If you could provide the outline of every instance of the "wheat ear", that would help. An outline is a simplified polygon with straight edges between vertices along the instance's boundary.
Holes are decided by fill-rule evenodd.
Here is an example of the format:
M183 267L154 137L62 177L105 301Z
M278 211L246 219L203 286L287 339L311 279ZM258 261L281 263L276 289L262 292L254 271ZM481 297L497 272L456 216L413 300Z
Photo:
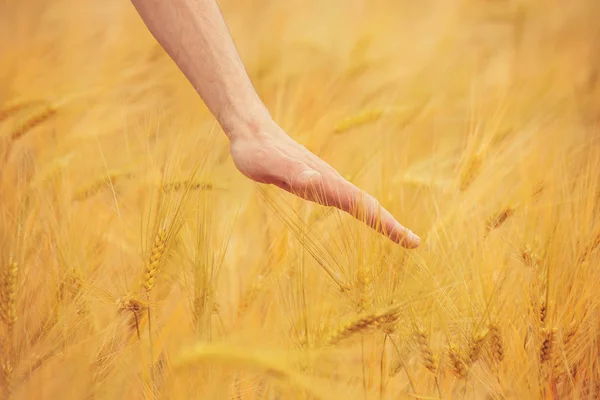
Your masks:
M423 327L418 327L416 330L416 338L420 352L422 357L423 365L430 371L435 374L438 367L438 363L437 358L434 354L431 348L428 334Z
M522 247L520 256L521 256L522 261L524 262L526 266L533 267L537 266L540 264L541 260L539 256L529 245L526 245Z
M451 370L455 376L462 379L466 377L467 373L466 366L464 361L464 357L462 353L456 344L452 343L448 345L448 354L451 366Z
M128 175L127 173L118 171L110 173L96 180L89 185L79 190L74 194L73 199L75 201L82 201L98 193L103 189L108 186L112 185L119 179Z
M140 338L140 322L144 315L144 312L148 309L148 304L138 299L132 294L128 294L118 299L117 300L117 305L119 312L126 312L130 313L131 318L129 322L129 325L132 330L135 329L137 333L138 339Z
M152 290L156 283L156 278L159 272L159 270L164 259L167 242L167 232L166 228L160 228L156 235L155 240L148 259L144 272L142 284L148 294Z
M504 347L501 332L498 325L495 322L489 325L490 348L493 359L497 362L502 362L504 358Z
M547 310L548 312L546 301L544 297L543 296L540 300L539 313L539 318L540 324L543 326L545 324L547 315Z
M486 235L493 230L499 228L503 224L513 215L515 211L515 207L506 207L496 214L489 219L486 224Z
M583 263L596 248L600 247L600 232L598 232L595 237L590 243L581 253L578 259L578 263Z
M481 354L483 347L483 345L488 335L488 331L482 330L474 335L471 339L469 346L467 357L468 365L472 365L477 362Z
M1 366L2 380L4 381L4 385L6 388L6 394L10 397L12 391L13 381L13 370L12 363L8 360L6 360L2 362Z
M383 115L383 111L379 109L370 109L361 112L357 114L346 118L339 122L336 126L334 131L339 134L344 133L354 128L362 126L370 123L375 122Z
M178 181L165 184L161 186L161 191L165 193L173 192L177 192L187 190L210 190L215 189L214 185L209 182L196 182L188 180Z
M9 261L2 274L2 280L0 290L0 316L9 328L12 328L17 319L16 308L16 292L18 268L18 263L11 258Z
M548 329L543 327L542 332L542 336L543 338L540 350L540 360L542 364L550 360L551 359L556 337L557 332L557 328Z
M48 106L45 110L32 117L27 120L20 126L10 135L10 139L14 142L24 136L27 132L48 120L55 116L57 112L56 108L52 106Z
M342 325L327 338L326 342L330 344L334 344L355 334L366 331L372 328L386 327L393 323L397 319L399 311L398 307L391 307L382 311L381 311L364 314L356 319L352 320L347 323Z
M8 118L12 115L30 106L35 104L35 102L29 101L22 101L18 102L15 102L11 104L7 105L0 109L0 122Z
M460 171L459 176L459 182L458 186L460 191L466 191L474 181L477 177L481 171L483 163L483 153L476 153L469 157L463 165Z

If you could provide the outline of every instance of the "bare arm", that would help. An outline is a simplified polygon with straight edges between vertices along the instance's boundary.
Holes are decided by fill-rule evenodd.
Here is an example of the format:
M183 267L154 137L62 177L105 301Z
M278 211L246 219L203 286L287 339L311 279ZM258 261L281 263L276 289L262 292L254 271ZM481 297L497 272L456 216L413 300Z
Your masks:
M259 121L269 118L268 112L255 91L248 76L215 0L131 0L138 12L153 35L186 76L230 138L235 135L245 135L250 130L256 130Z
M329 165L292 139L274 122L253 87L240 58L215 0L131 0L150 31L190 81L220 124L230 141L232 158L238 169L246 176L258 182L275 185L305 199L341 209L363 220L374 229L408 248L418 247L421 239L397 222L389 212L379 205L378 201L343 178Z

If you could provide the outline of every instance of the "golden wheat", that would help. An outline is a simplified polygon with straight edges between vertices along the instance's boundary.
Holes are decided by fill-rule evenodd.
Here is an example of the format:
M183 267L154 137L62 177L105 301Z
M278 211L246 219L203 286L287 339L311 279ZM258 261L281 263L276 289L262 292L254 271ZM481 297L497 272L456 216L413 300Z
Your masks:
M476 333L471 339L469 344L467 356L468 364L472 365L477 362L481 354L485 341L488 337L489 331L483 330Z
M488 326L489 331L490 343L491 352L493 360L500 363L504 360L504 347L501 332L499 327L497 323L493 323Z
M291 384L307 392L314 398L319 399L325 397L320 393L319 388L309 384L306 378L301 375L290 366L267 353L251 349L247 349L221 344L200 344L182 351L174 363L175 369L189 368L189 367L206 361L212 365L216 363L223 363L246 368L252 370L262 371L269 376L285 384Z
M117 172L112 172L96 180L89 185L78 190L73 196L73 201L83 201L97 194L105 188L107 187L111 187L121 178L129 176L126 172L116 171Z
M563 344L565 348L565 351L569 350L571 344L577 332L577 324L573 321L572 321L567 328L563 336Z
M36 104L36 101L25 101L15 101L10 104L3 106L0 110L0 122L8 118L12 115L24 109Z
M451 370L454 375L459 378L465 378L467 375L467 369L464 360L464 356L459 348L456 344L450 343L448 346L448 355L450 363Z
M195 182L187 180L183 181L180 181L163 184L161 187L161 190L166 193L172 192L176 192L184 190L211 190L215 188L213 184L209 182Z
M374 312L364 314L343 324L329 334L325 341L327 344L335 344L353 335L365 332L370 329L390 326L389 325L397 318L400 311L398 307L390 307L386 309Z
M36 114L28 119L10 134L10 140L15 141L22 138L26 133L54 117L57 113L57 109L52 106L47 106L44 110Z
M391 366L388 374L390 378L391 378L397 375L404 367L404 363L399 360L396 360Z
M3 385L8 395L10 396L13 382L13 377L14 373L12 364L10 360L6 360L4 361L3 361L1 366L2 370L2 377Z
M365 110L355 115L346 118L339 122L335 127L334 132L339 134L344 133L352 129L371 123L376 122L383 115L383 111L379 109L368 109L370 110Z
M578 259L578 263L583 263L599 246L600 248L600 232L598 232L595 236L594 238L589 244L581 253Z
M134 294L130 293L122 297L118 298L116 303L119 312L127 312L130 316L129 327L136 330L139 338L140 332L140 326L146 312L148 308L148 304L140 300L134 295Z
M526 265L530 267L534 267L539 265L541 261L539 255L528 245L526 245L521 249L520 256L522 260L525 264Z
M555 341L557 333L557 328L548 329L544 327L541 332L542 334L542 341L540 349L540 359L541 363L548 362L552 357L553 353L553 349L555 345Z
M417 341L422 358L423 365L430 371L435 374L438 367L438 363L437 358L434 354L430 346L429 340L429 336L423 327L418 327L416 331L416 335Z
M542 327L545 324L548 310L545 297L540 298L539 315L539 321Z
M0 284L0 316L7 326L12 327L15 323L17 319L16 304L17 275L19 270L17 261L11 258L6 265L2 272L2 280Z
M506 207L496 214L489 219L486 224L486 235L493 230L499 228L503 224L513 215L515 211L515 207Z
M153 289L156 283L156 278L159 272L161 266L164 260L167 243L167 228L161 227L156 234L154 243L151 249L149 257L145 267L142 281L142 285L148 294Z
M577 331L577 326L573 320L564 331L563 329L562 340L562 353L558 348L557 350L553 368L554 374L559 381L564 381L570 372L572 373L577 369L572 358L575 348L573 340Z
M372 305L371 286L373 282L372 281L371 275L369 270L361 268L359 269L354 292L356 296L356 312L361 313L368 309L370 309Z
M476 179L482 170L484 154L482 153L476 153L467 158L460 170L459 177L458 187L460 191L466 191Z
M598 1L569 1L568 13L561 2L512 1L489 5L474 0L421 2L401 1L361 2L348 7L344 1L257 1L230 0L219 2L252 80L278 127L326 162L303 160L333 173L327 166L379 199L400 222L424 238L422 246L411 251L395 245L345 213L298 199L287 192L251 182L237 171L227 137L187 81L126 2L111 2L110 12L91 0L20 0L1 5L0 26L13 35L0 36L0 398L65 398L98 399L145 398L390 400L398 398L527 399L589 399L598 392L600 378L598 312L600 185L598 115L600 100Z

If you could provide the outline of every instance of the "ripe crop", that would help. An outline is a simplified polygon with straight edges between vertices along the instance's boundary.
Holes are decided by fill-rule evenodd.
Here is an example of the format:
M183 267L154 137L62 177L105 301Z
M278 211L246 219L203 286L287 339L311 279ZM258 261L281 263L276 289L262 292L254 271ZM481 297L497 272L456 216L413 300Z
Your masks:
M600 302L596 293L600 272L600 5L594 0L554 1L462 1L223 0L220 4L250 77L275 120L288 133L354 183L375 195L401 222L423 238L420 248L406 251L342 212L300 200L278 189L250 182L232 165L227 139L183 75L150 35L128 1L23 0L0 3L0 398L117 399L129 398L204 399L592 399L600 397Z

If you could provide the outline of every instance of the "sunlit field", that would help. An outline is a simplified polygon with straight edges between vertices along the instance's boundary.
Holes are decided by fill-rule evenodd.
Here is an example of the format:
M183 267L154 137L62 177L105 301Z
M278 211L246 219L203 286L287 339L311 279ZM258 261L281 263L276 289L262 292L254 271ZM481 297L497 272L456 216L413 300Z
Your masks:
M304 201L274 187L256 184L239 173L230 158L228 140L187 80L147 30L128 0L3 0L0 11L0 398L15 399L594 399L600 398L600 43L599 1L422 0L223 0L219 3L250 77L276 122L300 143L335 167L344 177L377 197L401 222L423 238L419 249L403 249L343 212Z

